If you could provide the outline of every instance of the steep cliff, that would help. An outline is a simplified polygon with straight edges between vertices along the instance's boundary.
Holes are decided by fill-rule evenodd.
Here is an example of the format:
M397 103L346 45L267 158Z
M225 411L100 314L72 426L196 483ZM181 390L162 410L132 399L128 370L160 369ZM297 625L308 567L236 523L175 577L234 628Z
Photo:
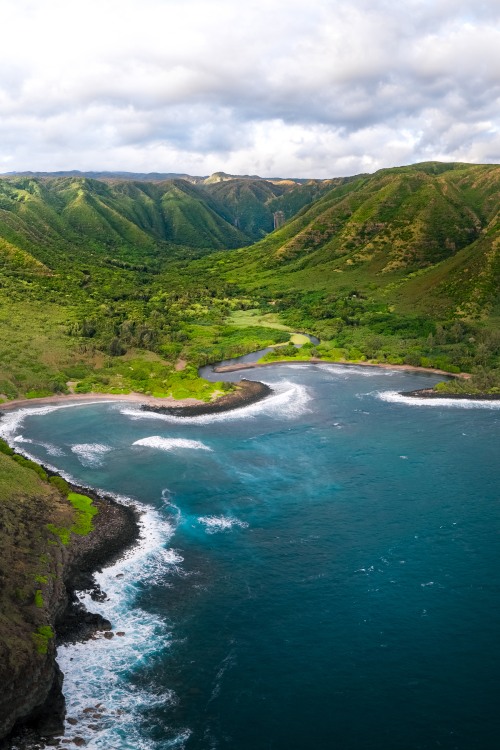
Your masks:
M23 459L0 452L0 628L0 740L8 734L16 724L47 713L47 701L63 710L61 691L62 678L55 661L55 634L56 622L67 631L87 620L86 625L92 627L107 625L95 621L96 616L88 615L71 605L71 592L78 579L88 585L90 572L135 540L138 530L134 511L107 499L93 497L91 529L83 529L81 512L68 499L63 482L45 479L43 470Z
M0 560L0 682L2 689L0 696L0 737L8 733L17 719L26 716L45 701L56 676L54 657L55 652L53 622L66 603L66 591L62 573L69 558L69 550L48 528L49 523L59 527L72 526L74 511L57 488L46 482L31 469L18 464L13 458L0 454L0 546L2 553Z

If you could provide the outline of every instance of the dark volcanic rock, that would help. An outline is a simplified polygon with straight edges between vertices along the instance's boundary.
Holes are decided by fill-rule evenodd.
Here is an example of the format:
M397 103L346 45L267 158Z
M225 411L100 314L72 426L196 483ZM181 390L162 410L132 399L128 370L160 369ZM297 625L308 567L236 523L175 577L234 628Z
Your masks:
M209 403L175 407L170 407L143 405L139 408L143 410L183 417L189 417L223 412L239 408L260 401L273 393L272 389L267 385L261 382L242 379L237 385L239 386L237 390L219 398L215 401Z
M491 400L500 400L500 394L477 394L455 393L449 393L437 391L431 388L421 389L405 392L400 392L400 395L407 397L434 399L472 400L482 400L486 401Z

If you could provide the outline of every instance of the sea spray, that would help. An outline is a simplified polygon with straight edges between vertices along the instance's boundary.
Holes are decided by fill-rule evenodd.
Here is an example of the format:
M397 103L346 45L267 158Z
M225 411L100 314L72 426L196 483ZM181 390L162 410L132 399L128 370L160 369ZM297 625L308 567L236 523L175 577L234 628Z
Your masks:
M229 531L235 527L244 528L248 528L248 523L233 517L227 516L215 516L202 516L198 517L198 523L202 524L205 528L207 533L212 534L222 531Z

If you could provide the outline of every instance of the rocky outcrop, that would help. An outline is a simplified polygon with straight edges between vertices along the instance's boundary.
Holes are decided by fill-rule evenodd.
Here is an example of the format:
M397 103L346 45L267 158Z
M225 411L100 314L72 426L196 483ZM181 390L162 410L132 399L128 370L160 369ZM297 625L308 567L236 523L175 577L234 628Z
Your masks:
M500 394L494 394L480 393L476 394L470 393L464 393L460 392L456 393L437 390L430 388L402 392L399 394L403 396L416 398L437 399L466 400L474 400L485 401L500 400Z
M142 410L149 411L183 417L190 417L223 412L239 408L260 401L273 393L272 389L264 383L242 379L236 386L236 390L211 402L204 404L198 404L175 407L154 406L145 404L141 406ZM226 371L223 367L218 370L214 372ZM248 367L248 365L243 365L242 369Z

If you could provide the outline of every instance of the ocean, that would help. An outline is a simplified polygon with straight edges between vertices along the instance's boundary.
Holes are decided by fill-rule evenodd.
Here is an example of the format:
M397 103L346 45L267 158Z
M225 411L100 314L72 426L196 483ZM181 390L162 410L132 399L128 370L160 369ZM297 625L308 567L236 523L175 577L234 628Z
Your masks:
M58 648L69 717L66 738L83 737L89 748L103 750L432 750L493 750L499 743L500 603L499 533L500 529L500 402L430 401L401 398L398 392L431 386L438 376L373 368L291 364L232 374L266 381L275 392L262 402L226 413L185 418L148 413L129 403L114 401L68 406L26 407L4 417L0 432L29 455L78 482L111 493L142 509L141 542L119 561L96 576L108 599L97 603L82 595L86 605L111 620L116 637Z

